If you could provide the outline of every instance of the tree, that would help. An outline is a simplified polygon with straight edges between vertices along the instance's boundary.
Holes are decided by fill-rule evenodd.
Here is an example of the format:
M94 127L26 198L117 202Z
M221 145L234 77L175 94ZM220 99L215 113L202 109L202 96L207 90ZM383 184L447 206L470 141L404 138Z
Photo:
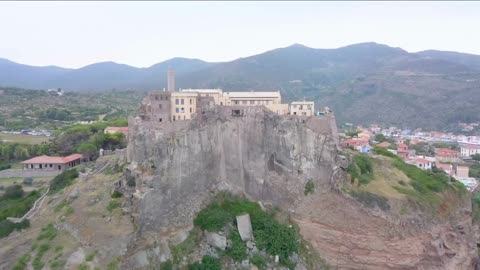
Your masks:
M476 153L478 154L475 154L471 156L473 160L480 161L480 154Z
M384 135L382 134L376 134L375 137L375 141L380 142L378 143L385 141L386 139Z
M20 198L23 196L24 192L21 186L19 185L14 185L7 187L3 196L5 198L15 199Z
M97 154L97 150L98 150L96 146L90 143L84 143L77 148L77 151L81 153L84 157L89 159L91 160Z

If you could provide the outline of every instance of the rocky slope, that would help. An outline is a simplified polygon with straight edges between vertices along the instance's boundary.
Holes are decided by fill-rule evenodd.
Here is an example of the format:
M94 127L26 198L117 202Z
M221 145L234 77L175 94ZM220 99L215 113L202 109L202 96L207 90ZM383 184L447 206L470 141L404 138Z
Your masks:
M131 117L129 124L130 130L128 153L130 165L127 178L136 179L135 188L123 185L131 194L130 202L139 228L137 240L130 245L131 258L127 264L130 268L138 266L138 256L142 249L152 250L156 244L147 239L154 235L159 239L169 239L177 237L190 229L195 215L209 200L216 193L222 190L244 195L253 200L261 201L266 205L278 207L290 216L298 225L302 235L331 266L340 269L471 269L476 257L476 242L471 223L469 198L462 199L447 218L429 218L417 209L413 215L400 215L404 205L410 205L408 199L398 195L399 199L388 200L392 207L387 210L370 209L363 206L344 191L351 188L345 170L348 162L338 147L338 139L334 117L305 118L282 117L254 108L242 117L231 117L226 109L219 109L214 113L188 123L175 123L156 126ZM308 181L314 182L315 191L313 195L304 195L305 186ZM169 254L168 247L158 254Z

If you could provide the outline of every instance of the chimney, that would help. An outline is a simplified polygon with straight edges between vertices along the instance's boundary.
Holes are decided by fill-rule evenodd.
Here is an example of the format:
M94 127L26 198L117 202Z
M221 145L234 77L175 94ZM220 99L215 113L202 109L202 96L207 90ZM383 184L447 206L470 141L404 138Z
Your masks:
M167 90L170 91L175 91L175 72L174 70L169 68L168 70L167 81Z

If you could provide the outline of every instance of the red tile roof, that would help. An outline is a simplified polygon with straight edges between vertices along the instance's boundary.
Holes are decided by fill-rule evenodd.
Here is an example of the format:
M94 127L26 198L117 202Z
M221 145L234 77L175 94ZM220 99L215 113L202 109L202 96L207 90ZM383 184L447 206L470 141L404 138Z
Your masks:
M420 158L416 158L415 161L417 163L425 164L430 163L431 163L431 161L426 159Z
M462 146L462 148L471 149L480 149L480 145L466 145Z
M53 157L45 155L41 156L35 157L31 159L21 162L23 164L65 164L72 161L83 158L81 154L72 154L72 155L65 157Z

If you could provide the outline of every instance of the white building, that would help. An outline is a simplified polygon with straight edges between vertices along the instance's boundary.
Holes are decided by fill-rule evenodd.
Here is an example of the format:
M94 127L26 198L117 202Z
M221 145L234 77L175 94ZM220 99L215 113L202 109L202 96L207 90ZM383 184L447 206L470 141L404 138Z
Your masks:
M468 144L470 145L462 145L461 148L460 155L463 157L471 157L471 156L476 154L480 154L480 145L474 145Z

